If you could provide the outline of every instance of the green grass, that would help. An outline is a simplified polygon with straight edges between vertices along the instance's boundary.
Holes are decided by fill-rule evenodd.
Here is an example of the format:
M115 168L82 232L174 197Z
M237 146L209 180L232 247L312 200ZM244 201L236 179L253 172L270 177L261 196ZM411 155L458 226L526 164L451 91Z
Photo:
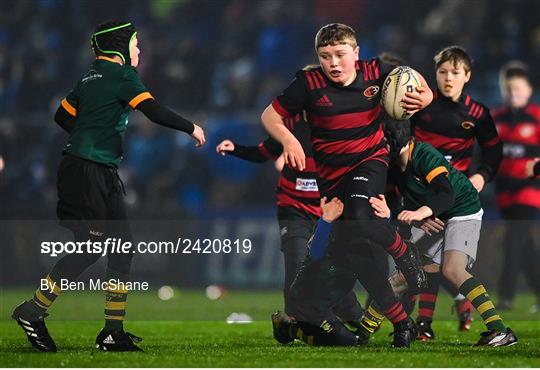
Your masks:
M484 327L477 316L471 331L462 334L456 330L457 323L450 313L451 302L446 293L441 294L437 307L434 327L437 337L436 341L427 343L416 342L410 349L399 350L389 349L391 326L387 322L373 338L369 346L357 348L312 348L299 343L288 346L280 346L272 339L269 317L272 310L281 306L281 294L277 292L259 292L233 291L220 300L209 301L202 291L176 292L175 297L167 302L159 300L155 292L135 293L129 297L126 329L145 339L141 344L145 353L105 353L95 350L93 340L102 326L103 294L92 292L63 294L51 309L47 325L59 348L59 352L55 354L36 353L27 343L23 333L9 317L13 307L30 294L32 290L3 290L0 294L0 367L540 367L540 314L529 314L528 309L533 302L531 295L519 295L514 312L503 313L505 320L519 336L520 341L517 345L506 348L472 348ZM253 317L254 323L228 325L224 319L232 312L245 312Z

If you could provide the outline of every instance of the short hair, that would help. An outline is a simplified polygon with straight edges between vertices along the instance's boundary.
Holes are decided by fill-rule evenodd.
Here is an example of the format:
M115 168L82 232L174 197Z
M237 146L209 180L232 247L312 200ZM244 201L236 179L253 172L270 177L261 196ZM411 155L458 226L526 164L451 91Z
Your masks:
M400 121L393 119L384 113L382 120L383 129L387 143L390 148L390 157L392 162L399 157L401 149L406 145L407 145L411 138L411 125L409 120Z
M405 64L405 61L399 56L390 52L384 52L380 53L378 57L382 61L388 64L395 66L401 66Z
M465 71L468 72L472 71L473 59L468 53L465 48L456 45L452 45L445 48L440 51L436 54L434 58L435 64L435 69L437 69L444 63L448 61L456 67L458 63L462 63Z
M531 85L528 66L523 62L516 60L508 62L501 68L499 76L501 82L507 81L512 78L521 78L525 80Z
M354 29L344 24L336 23L332 23L324 26L318 31L315 37L315 47L317 51L320 47L324 47L330 45L334 45L345 44L350 45L354 50L357 46L356 33Z

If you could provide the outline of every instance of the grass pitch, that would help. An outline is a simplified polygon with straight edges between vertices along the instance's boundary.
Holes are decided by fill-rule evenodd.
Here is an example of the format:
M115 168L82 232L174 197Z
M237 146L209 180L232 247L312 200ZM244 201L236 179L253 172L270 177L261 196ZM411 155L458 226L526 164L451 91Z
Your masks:
M389 349L391 326L387 322L367 347L349 348L312 348L301 343L285 346L277 344L272 337L269 317L273 310L282 306L281 292L263 292L233 291L221 299L212 301L206 298L203 291L177 291L172 300L160 301L155 292L135 293L129 296L126 330L144 338L142 343L143 353L104 353L94 349L94 340L102 325L103 295L95 292L66 293L61 296L50 311L48 327L60 351L55 354L38 353L29 346L22 331L9 317L14 306L31 295L32 290L2 290L0 294L0 367L540 367L540 314L532 314L527 311L534 301L531 295L520 295L516 302L516 311L502 313L505 320L516 332L520 341L517 345L506 348L472 348L484 328L477 315L470 332L458 332L456 319L450 312L451 300L445 292L439 296L433 328L438 339L429 343L417 342L409 349ZM225 319L231 312L246 312L255 321L250 324L226 324Z

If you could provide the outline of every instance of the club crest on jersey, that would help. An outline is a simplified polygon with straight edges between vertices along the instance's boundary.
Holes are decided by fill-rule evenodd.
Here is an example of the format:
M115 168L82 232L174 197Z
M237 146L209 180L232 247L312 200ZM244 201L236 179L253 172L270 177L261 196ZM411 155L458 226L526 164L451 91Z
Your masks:
M317 181L314 179L307 179L297 178L296 181L296 185L295 189L301 191L311 192L312 191L318 191Z
M371 99L375 97L378 93L380 89L381 88L377 85L373 85L366 88L363 93L368 99Z
M519 135L524 138L528 138L534 135L535 129L534 124L530 124L526 123L519 126L521 126L519 129Z
M461 125L464 129L469 130L475 127L475 124L473 122L467 121L463 121Z

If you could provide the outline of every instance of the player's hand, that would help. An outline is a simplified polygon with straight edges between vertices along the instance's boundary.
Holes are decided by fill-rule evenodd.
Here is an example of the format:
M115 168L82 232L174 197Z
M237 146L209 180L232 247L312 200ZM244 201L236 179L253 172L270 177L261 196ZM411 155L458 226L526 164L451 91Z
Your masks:
M302 172L305 168L305 154L302 147L300 143L296 138L292 137L292 138L283 143L283 153L285 164Z
M413 226L419 228L425 232L426 234L430 236L444 230L445 224L444 222L436 217L433 216L428 218L421 221L417 221L413 222Z
M334 221L340 217L343 213L344 205L339 199L335 197L329 202L327 202L327 197L323 197L320 201L320 205L322 212L322 216L323 220L330 223Z
M374 214L378 217L380 218L389 219L391 214L389 207L387 205L385 198L383 194L381 194L377 197L371 197L369 198L369 202L374 210Z
M432 91L428 88L423 86L416 87L416 92L407 92L401 102L401 106L409 113L413 114L424 108L430 104L433 99L433 95Z
M196 142L196 147L200 147L206 143L204 132L202 128L196 124L194 124L194 130L192 134L190 136L194 138Z
M397 218L400 221L406 223L410 225L412 222L417 221L421 221L428 217L432 216L433 212L430 208L426 206L422 206L415 211L405 210L401 212L400 213Z
M234 143L230 140L226 139L228 140L224 140L219 144L217 145L216 150L217 153L223 155L221 156L225 156L228 152L233 152L235 148L235 147Z
M535 177L534 170L535 164L540 161L540 156L539 158L535 158L531 160L528 161L527 160L525 172L526 170L526 176L529 178L533 178Z
M483 176L482 175L477 173L468 178L472 184L479 194L482 191L485 184L485 180Z

